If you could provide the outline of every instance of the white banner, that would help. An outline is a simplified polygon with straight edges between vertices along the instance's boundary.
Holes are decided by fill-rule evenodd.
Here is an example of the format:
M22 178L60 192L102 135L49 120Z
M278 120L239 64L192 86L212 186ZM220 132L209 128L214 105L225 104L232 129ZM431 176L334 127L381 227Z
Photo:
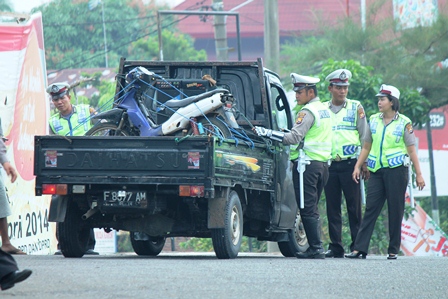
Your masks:
M402 222L401 243L401 249L406 256L448 256L448 237L432 219L427 214L418 204L415 205L416 210L406 221L405 217ZM409 196L406 201L409 203Z
M35 178L33 174L34 156L34 136L48 134L49 103L45 90L47 83L43 37L42 15L38 13L31 16L27 22L18 24L10 22L6 23L0 23L0 72L2 76L0 83L0 114L4 135L9 139L6 143L7 149L7 155L12 165L17 169L18 179L12 185L9 180L5 180L5 184L8 190L12 215L7 218L9 225L9 233L12 244L29 254L51 254L56 250L55 223L48 223L48 210L50 200L49 196L35 197Z

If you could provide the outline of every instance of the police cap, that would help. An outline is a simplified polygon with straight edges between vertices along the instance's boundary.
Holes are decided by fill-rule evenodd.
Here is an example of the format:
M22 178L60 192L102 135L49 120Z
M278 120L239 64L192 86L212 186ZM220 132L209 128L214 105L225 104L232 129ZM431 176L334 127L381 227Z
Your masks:
M390 85L382 84L380 88L379 93L375 96L380 97L390 95L394 97L398 100L400 96L400 91L395 87Z
M330 82L330 84L335 85L342 86L346 86L350 85L348 81L352 77L352 73L349 70L345 69L338 69L333 72L327 76L325 80Z
M70 86L70 85L64 82L60 82L62 83L54 83L47 87L46 92L51 95L52 100L56 100L63 97L64 96L68 93Z
M315 86L320 80L319 78L311 77L307 76L299 75L295 73L291 73L290 75L292 80L293 86L293 90L296 92L301 90L306 87Z

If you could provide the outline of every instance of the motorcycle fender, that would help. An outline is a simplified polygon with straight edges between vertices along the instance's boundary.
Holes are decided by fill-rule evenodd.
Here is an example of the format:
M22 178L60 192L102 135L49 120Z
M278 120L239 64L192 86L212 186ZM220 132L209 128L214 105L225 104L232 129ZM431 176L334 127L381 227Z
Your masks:
M121 119L124 112L124 110L119 108L113 108L113 109L103 112L100 113L93 116L92 115L92 119L107 120L107 122L119 123L119 122Z
M65 196L53 195L51 199L49 211L48 220L50 222L64 222L68 204L68 197Z

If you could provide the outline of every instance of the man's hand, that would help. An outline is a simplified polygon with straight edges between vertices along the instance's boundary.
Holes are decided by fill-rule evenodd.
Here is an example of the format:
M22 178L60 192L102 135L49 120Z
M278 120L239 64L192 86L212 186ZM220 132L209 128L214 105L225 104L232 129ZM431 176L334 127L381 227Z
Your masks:
M368 180L370 177L370 172L367 167L367 163L363 163L363 165L361 167L361 173L362 177L364 180Z
M4 162L6 163L3 163L3 167L8 176L11 176L11 182L14 183L17 177L17 175L16 171L12 165L8 162Z
M253 129L257 135L263 137L267 137L273 140L281 142L283 141L283 138L285 133L278 131L274 131L270 129L265 129L267 128L255 126Z
M262 137L266 137L270 138L272 135L272 131L271 129L267 129L263 127L261 127L255 126L253 129L257 135Z

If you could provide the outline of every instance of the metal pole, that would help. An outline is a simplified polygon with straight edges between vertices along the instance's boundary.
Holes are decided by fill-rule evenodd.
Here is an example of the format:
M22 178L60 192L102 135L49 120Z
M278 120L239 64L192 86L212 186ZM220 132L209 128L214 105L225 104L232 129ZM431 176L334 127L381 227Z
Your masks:
M366 0L361 0L361 22L363 31L365 31L366 27Z
M158 10L157 15L157 23L158 33L159 51L159 57L160 61L162 61L164 60L163 55L163 50L162 35L161 22L160 17L160 13Z
M431 193L432 218L437 225L439 225L440 221L439 220L439 212L437 194L436 186L436 182L434 168L433 148L432 143L432 133L430 123L430 118L426 123L427 137L428 149L429 159L430 171Z
M165 14L170 15L214 15L235 16L236 20L236 25L238 44L238 58L240 62L241 60L241 46L240 29L239 18L239 14L238 12L234 12L216 11L210 12L188 11L169 11L163 10L157 12L161 14L161 15ZM159 27L159 33L161 29ZM159 46L160 48L160 43Z
M235 14L236 22L237 39L238 57L238 61L242 61L241 46L240 28L239 17L238 13L236 16Z
M102 11L102 23L103 27L104 43L105 61L105 67L108 68L108 58L107 51L108 53L107 47L106 30L104 18L104 10L103 1L101 1Z

